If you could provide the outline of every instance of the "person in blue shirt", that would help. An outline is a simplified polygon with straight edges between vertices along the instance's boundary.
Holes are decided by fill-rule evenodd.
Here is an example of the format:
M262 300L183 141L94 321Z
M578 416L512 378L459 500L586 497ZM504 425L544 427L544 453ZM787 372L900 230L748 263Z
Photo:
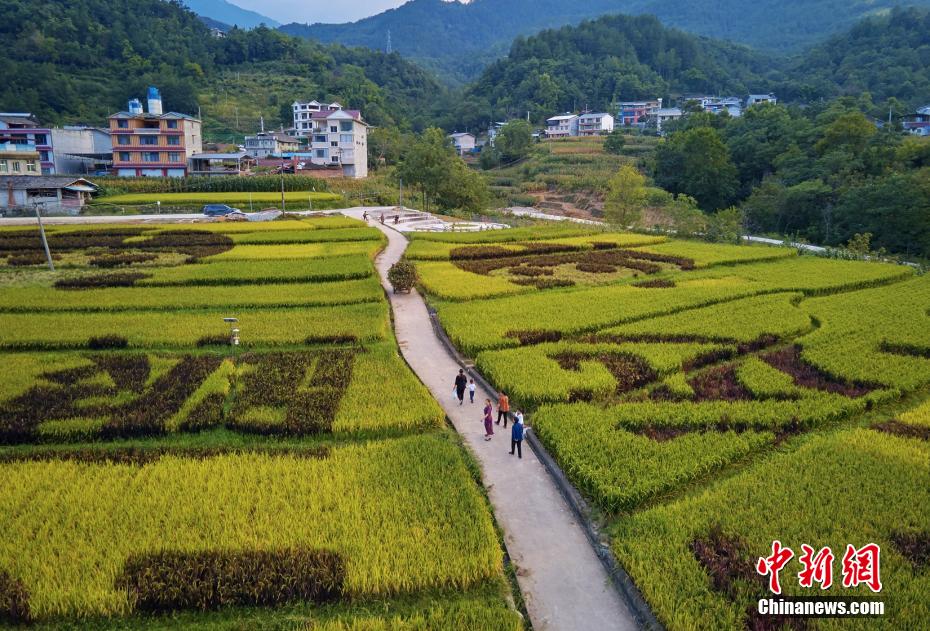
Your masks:
M516 414L512 427L511 442L511 449L510 454L513 455L516 451L518 458L522 458L522 443L524 438L525 428L523 420L523 416L522 411Z

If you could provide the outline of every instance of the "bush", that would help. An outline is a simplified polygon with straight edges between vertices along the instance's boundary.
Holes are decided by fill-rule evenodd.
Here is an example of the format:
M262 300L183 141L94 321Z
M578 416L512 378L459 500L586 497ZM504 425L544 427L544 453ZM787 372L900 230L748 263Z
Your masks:
M59 289L75 290L104 288L111 287L130 287L134 285L136 281L147 278L151 275L139 272L125 272L121 273L103 274L97 275L60 279L55 282L54 286Z
M28 592L22 583L4 571L0 569L0 622L14 624L20 624L32 622L32 618L30 613Z
M92 350L115 349L120 349L128 347L128 340L124 337L116 335L104 335L88 338L87 347Z
M406 260L400 260L389 268L388 279L392 286L395 293L402 292L408 292L416 285L418 278L416 268L413 264Z

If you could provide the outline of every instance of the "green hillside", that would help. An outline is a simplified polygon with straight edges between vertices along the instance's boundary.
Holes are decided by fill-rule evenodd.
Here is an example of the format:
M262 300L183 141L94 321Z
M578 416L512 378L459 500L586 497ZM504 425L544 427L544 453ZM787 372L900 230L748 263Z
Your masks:
M0 84L0 110L34 112L44 121L55 124L81 122L100 124L107 115L125 107L126 99L143 95L147 85L159 86L167 109L196 114L200 106L208 130L221 135L236 131L236 107L240 109L238 131L254 130L260 114L272 128L289 121L289 104L296 98L337 99L347 106L360 109L373 125L417 125L415 114L442 91L432 76L398 56L305 41L263 27L249 31L233 30L223 39L213 38L198 16L175 3L158 0L0 0L0 13L6 18L0 26L0 62L5 80Z
M556 28L609 14L655 15L664 23L696 34L739 42L767 52L780 54L796 52L850 27L863 17L880 14L901 3L895 0L722 0L712 3L684 3L667 0L591 0L581 3L569 3L556 0L473 0L467 4L437 0L414 0L401 6L353 23L339 24L288 24L280 28L288 33L317 40L385 50L389 31L393 48L424 66L437 70L445 78L462 83L477 77L484 66L505 54L514 37L530 35L547 28ZM912 0L907 4L928 6L930 0Z

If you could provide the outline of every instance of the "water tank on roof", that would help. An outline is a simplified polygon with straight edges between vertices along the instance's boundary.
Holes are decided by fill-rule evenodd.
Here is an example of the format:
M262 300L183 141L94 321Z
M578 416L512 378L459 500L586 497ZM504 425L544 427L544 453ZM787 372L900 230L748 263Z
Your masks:
M158 89L151 85L148 89L147 99L148 107L148 113L150 114L159 115L163 113L162 108L162 100Z
M129 113L134 114L141 114L143 111L142 102L137 98L135 98L128 101L128 109Z

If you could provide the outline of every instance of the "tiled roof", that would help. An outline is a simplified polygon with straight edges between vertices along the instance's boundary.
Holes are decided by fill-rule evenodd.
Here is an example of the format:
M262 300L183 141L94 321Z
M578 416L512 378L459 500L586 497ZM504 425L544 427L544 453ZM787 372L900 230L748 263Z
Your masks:
M0 191L6 191L12 181L13 190L21 190L47 188L64 188L70 185L80 182L96 187L92 182L83 178L77 178L70 176L39 176L9 175L7 176L0 176Z

